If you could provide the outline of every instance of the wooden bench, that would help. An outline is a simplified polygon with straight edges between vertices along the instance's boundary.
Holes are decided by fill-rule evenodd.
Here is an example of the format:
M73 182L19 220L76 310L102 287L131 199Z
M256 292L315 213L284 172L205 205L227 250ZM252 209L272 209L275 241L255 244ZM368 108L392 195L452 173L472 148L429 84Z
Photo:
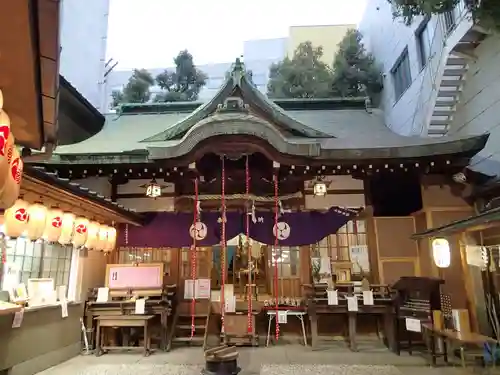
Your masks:
M482 351L485 344L493 344L494 346L493 350L496 350L497 340L491 337L472 332L464 333L448 329L439 329L435 328L430 324L422 324L423 333L430 338L430 348L432 365L436 366L436 358L442 356L445 362L448 363L448 344L452 352L454 348L458 348L460 352L460 359L462 367L466 367L466 359L467 355L466 350L466 346L474 346ZM441 339L443 342L443 353L437 353L436 348L436 339ZM492 361L492 366L495 366L495 360Z
M135 350L142 349L144 352L144 356L149 356L151 352L151 338L148 330L150 321L156 316L152 315L131 315L109 316L104 315L102 316L98 316L94 318L97 322L96 337L96 344L95 355L98 356L109 350ZM143 327L144 333L144 343L143 347L129 346L102 346L103 336L103 327L118 327L122 328L139 327Z
M237 361L239 354L234 346L221 345L217 347L209 349L205 351L205 358L206 364L204 373L207 375L216 375L214 374L223 375L221 374L230 375L234 375L238 374L241 370L238 366Z

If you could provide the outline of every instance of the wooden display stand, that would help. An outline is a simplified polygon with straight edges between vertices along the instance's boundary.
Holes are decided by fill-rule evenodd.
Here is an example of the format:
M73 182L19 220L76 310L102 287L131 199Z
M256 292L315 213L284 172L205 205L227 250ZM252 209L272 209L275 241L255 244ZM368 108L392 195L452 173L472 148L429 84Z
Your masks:
M244 346L259 346L259 338L256 333L255 324L255 320L256 312L252 312L252 331L248 333L248 317L247 312L237 312L233 313L225 313L225 332L221 334L221 343L229 345Z

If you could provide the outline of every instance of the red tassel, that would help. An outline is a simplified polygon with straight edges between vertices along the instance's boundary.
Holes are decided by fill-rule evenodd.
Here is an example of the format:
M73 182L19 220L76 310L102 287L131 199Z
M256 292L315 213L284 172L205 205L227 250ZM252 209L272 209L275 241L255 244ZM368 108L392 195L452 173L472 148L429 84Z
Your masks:
M280 332L278 317L279 310L278 299L278 248L279 244L278 237L278 212L279 208L278 185L278 177L277 173L274 177L274 187L275 209L274 227L275 233L274 232L275 240L274 244L275 264L275 276L274 280L275 298L275 319L276 327L275 331L276 337L276 341L278 341Z
M252 322L252 272L251 266L252 258L251 251L249 243L250 235L249 231L250 227L250 216L248 211L246 214L246 230L247 246L248 268L248 281L247 296L248 300L247 331L250 335L253 331ZM249 158L247 154L245 167L246 181L246 192L247 210L251 209L250 208L250 181Z
M222 156L221 187L221 213L222 217L221 219L222 223L221 228L221 287L221 332L225 334L225 300L224 289L226 274L226 213L225 190L225 184L226 180L225 173L225 160Z
M197 252L196 243L196 230L193 230L193 244L191 250L191 266L192 286L193 290L192 290L191 313L191 338L193 338L195 334L195 310L196 302L195 293L196 289L195 285L196 279L196 250ZM199 219L198 214L198 178L196 178L194 182L195 192L194 210L193 225L195 229Z

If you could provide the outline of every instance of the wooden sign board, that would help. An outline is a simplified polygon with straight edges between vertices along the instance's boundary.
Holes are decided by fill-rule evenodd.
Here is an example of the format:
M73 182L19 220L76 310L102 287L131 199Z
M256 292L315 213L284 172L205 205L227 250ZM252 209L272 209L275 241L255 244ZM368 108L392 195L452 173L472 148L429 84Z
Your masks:
M163 288L164 263L141 263L139 264L107 264L105 286L111 289L159 289Z

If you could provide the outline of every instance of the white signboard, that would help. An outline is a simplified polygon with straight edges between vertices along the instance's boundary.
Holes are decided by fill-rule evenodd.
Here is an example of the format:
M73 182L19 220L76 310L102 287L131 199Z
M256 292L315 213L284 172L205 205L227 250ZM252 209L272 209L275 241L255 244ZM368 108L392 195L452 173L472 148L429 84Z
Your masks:
M287 322L287 315L288 317L287 311L278 311L278 317L277 315L278 323L281 324L286 324Z
M363 304L366 305L374 305L374 301L373 292L371 291L363 291Z
M211 283L210 285L211 280L209 279L197 279L196 282L195 289L196 293L195 295L196 299L210 299L211 291Z
M366 273L370 272L370 267L368 247L367 245L357 245L349 247L350 254L350 258L353 265L353 273L358 274L362 272Z
M357 296L349 296L351 297L346 297L347 301L347 305L349 313L350 312L357 312L358 310L358 303Z
M234 313L236 308L236 298L237 297L233 296L229 298L225 298L225 312L232 313Z
M338 291L336 290L327 290L328 304L329 305L338 305Z
M100 303L104 303L109 301L109 288L105 287L100 287L102 288L98 288L98 290L96 302Z
M184 299L192 299L194 294L194 299L210 299L211 290L210 285L210 279L198 279L194 280L194 284L192 278L184 281Z
M420 320L412 318L406 318L405 320L406 330L412 332L421 332L421 325Z
M142 298L143 299L137 299L135 302L135 314L145 314L145 305L146 299Z
M22 324L24 315L24 309L21 309L21 310L15 313L12 325L12 328L20 328Z
M61 312L62 318L64 318L68 317L68 304L66 299L64 299L60 302L61 304Z

